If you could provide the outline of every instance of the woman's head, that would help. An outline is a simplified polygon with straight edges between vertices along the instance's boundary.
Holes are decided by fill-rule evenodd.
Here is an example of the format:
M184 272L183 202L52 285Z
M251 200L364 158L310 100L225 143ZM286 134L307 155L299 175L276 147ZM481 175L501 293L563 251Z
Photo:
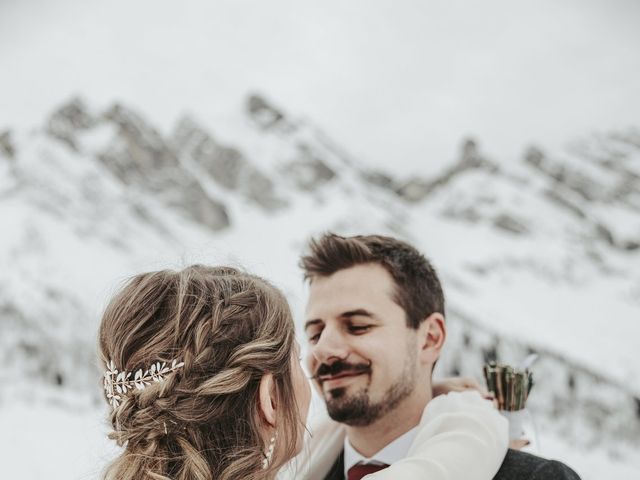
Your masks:
M142 274L135 277L112 299L104 314L99 332L100 352L104 363L111 363L121 372L147 371L156 361L171 366L174 359L178 367L167 373L162 382L152 382L143 389L135 388L121 395L121 400L110 417L114 430L110 436L126 449L108 470L107 477L117 479L149 478L192 479L222 479L267 477L300 450L308 399L308 390L298 361L293 322L288 304L281 292L264 280L229 267L206 267L195 265L178 272L162 271ZM275 434L279 438L267 470L262 470L264 453Z

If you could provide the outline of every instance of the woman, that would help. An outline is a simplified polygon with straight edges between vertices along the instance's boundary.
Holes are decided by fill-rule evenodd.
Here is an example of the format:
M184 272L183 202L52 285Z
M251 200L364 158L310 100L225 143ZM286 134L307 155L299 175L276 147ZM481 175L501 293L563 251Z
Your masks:
M112 300L104 313L99 332L100 354L107 368L104 379L105 395L112 408L110 419L114 430L109 436L125 449L108 469L104 478L116 480L141 479L273 479L280 468L302 450L311 390L299 362L299 349L295 340L294 325L288 304L281 292L263 279L228 267L192 266L178 272L164 271L136 275ZM430 462L428 443L441 432L424 430L420 444L414 446L411 454ZM480 455L494 459L496 470L506 450L506 432L503 446L489 440ZM330 441L336 427L328 423L319 429L314 442ZM497 413L487 421L492 441L496 431L506 430ZM385 471L386 479L393 475L394 465ZM462 446L455 458L465 457L465 450ZM372 480L382 478L382 472L370 476Z

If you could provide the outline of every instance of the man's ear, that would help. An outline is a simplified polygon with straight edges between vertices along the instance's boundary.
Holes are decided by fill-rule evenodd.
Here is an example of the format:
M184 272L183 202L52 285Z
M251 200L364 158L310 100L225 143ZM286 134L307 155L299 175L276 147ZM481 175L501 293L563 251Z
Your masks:
M275 390L275 385L272 373L266 373L261 377L259 388L259 407L265 420L270 426L275 427L276 425L276 413Z
M433 364L437 361L446 338L446 329L445 320L442 314L436 312L427 317L421 324L418 330L421 351L420 355L423 363Z

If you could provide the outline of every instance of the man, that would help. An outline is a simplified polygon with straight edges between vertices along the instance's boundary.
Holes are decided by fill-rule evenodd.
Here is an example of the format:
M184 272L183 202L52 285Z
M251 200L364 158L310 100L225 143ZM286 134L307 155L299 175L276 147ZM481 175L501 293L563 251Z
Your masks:
M328 234L310 243L310 253L301 259L301 265L310 284L310 295L306 311L305 330L309 346L308 365L316 386L325 401L329 415L345 426L344 447L325 476L329 480L356 480L403 458L412 442L424 408L432 398L432 371L446 339L444 297L438 276L432 266L416 249L404 242L389 237L377 236L344 237ZM564 464L510 449L495 479L579 479L576 473Z

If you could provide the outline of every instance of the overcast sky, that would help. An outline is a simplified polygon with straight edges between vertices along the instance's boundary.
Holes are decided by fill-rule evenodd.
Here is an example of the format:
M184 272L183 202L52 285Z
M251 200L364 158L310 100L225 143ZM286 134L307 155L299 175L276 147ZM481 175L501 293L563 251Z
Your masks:
M489 154L505 160L518 155L532 141L554 149L573 138L595 131L640 126L640 2L635 0L438 1L378 0L339 1L273 0L190 0L186 2L151 0L0 0L0 128L37 126L51 109L73 94L79 94L97 108L119 99L142 111L166 131L183 111L192 111L206 123L238 110L247 91L261 91L287 110L313 120L361 161L405 173L435 169L456 156L462 137L473 134Z

